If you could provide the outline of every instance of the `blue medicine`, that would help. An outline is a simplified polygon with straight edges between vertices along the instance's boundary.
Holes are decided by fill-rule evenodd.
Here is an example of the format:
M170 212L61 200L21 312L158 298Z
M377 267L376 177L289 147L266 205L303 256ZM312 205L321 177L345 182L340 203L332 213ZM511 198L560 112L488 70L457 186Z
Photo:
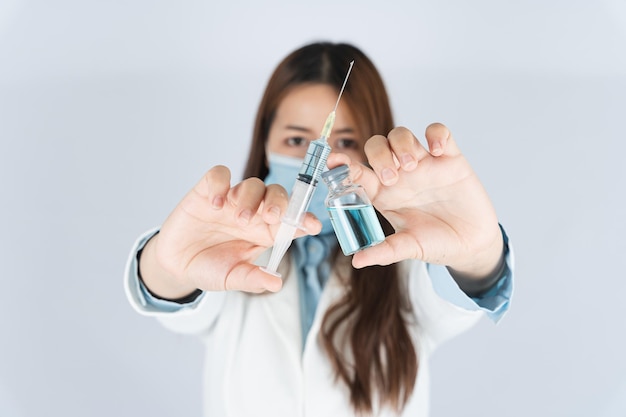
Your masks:
M385 238L383 231L374 209L364 189L360 186L351 182L349 178L349 170L347 165L341 165L322 174L322 178L328 184L329 192L326 203L330 218L343 253L349 255L382 242Z

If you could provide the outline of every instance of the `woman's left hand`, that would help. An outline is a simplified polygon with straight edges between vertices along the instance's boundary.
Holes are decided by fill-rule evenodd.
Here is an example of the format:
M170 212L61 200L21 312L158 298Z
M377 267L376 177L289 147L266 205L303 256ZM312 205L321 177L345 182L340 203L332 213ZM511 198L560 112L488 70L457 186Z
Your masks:
M386 136L374 136L366 142L365 151L371 169L361 164L352 164L348 157L342 154L331 154L328 161L330 168L347 162L350 166L352 180L364 187L374 206L394 226L395 234L388 236L383 243L355 254L352 261L354 267L358 268L374 264L385 265L407 259L419 259L426 262L448 266L456 279L481 280L493 275L501 267L503 260L503 240L494 208L484 188L473 170L457 146L450 132L444 125L436 123L427 127L425 135L430 150L426 149L407 128L397 127Z

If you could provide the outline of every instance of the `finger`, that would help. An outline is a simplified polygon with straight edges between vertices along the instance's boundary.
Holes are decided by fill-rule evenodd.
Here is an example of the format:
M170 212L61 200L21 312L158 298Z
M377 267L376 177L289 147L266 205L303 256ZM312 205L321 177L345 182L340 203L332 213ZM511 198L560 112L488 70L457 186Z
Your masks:
M444 125L440 123L433 123L427 127L425 134L431 154L434 156L439 156L443 155L454 156L459 155L460 151L448 128Z
M277 184L267 186L265 197L263 212L263 218L266 223L275 225L280 223L287 209L289 201L287 191L281 186ZM312 213L306 213L302 221L301 228L297 228L295 237L299 237L308 234L318 234L321 230L321 222Z
M230 272L226 277L224 284L224 290L235 290L256 293L261 293L265 291L276 292L282 288L282 278L263 272L258 266L247 263L241 263L234 266Z
M427 151L420 143L409 129L402 127L395 127L388 135L388 140L390 148L400 165L401 169L407 171L411 171L416 168L419 161L428 155Z
M229 245L223 248L220 257L206 251L200 252L189 264L185 271L185 276L200 289L207 291L239 290L251 292L278 291L282 285L282 281L277 277L258 271L258 266L248 263L248 259L256 259L261 252L256 249L251 251L243 245Z
M289 198L287 191L280 185L276 184L272 184L267 187L263 204L264 204L262 211L263 220L268 224L273 225L279 225L288 208ZM313 235L320 233L322 226L320 221L311 213L307 212L303 216L301 226L296 228L294 238L300 237L308 234ZM278 229L274 230L277 234Z
M370 168L360 163L354 163L349 165L350 174L350 178L353 182L362 186L365 190L365 192L373 203L381 189L382 185L376 173Z
M263 211L263 218L266 223L271 224L275 224L279 223L281 218L287 209L288 201L288 193L283 187L277 184L273 184L266 187Z
M422 259L423 255L423 249L416 243L414 239L405 233L396 233L386 237L385 241L375 246L371 247L359 252L355 253L352 260L352 265L356 268L360 268L372 265L388 265L406 259Z
M327 161L327 165L330 170L336 167L344 164L350 166L352 162L349 156L345 154L337 152L331 152L328 157Z
M344 164L349 166L351 181L362 186L370 199L374 200L380 190L381 183L378 177L373 170L358 162L352 163L350 158L346 155L341 153L331 153L328 158L328 162L327 164L331 169L337 166Z
M218 210L222 208L226 199L226 195L230 189L231 174L229 168L219 165L210 169L203 177L194 188L197 193L208 200L214 209Z
M393 155L387 138L381 135L375 135L367 141L364 148L367 160L374 171L380 180L385 185L392 185L396 183L398 179L398 172L397 170L399 166Z
M322 224L316 216L309 212L307 212L302 222L302 229L297 227L295 237L299 237L307 234L312 235L316 235L321 232Z
M235 207L235 217L238 223L242 225L247 225L258 210L265 194L266 188L264 183L258 178L252 177L243 181L231 189L228 198L231 204Z

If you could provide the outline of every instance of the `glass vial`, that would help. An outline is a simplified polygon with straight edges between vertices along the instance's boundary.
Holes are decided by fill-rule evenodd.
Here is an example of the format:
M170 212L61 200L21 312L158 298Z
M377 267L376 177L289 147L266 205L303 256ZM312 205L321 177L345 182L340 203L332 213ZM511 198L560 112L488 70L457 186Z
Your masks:
M352 183L349 177L349 169L347 165L342 165L323 173L322 177L329 189L329 193L325 201L326 207L341 248L345 255L349 255L382 242L385 238L383 231L372 204L361 186Z

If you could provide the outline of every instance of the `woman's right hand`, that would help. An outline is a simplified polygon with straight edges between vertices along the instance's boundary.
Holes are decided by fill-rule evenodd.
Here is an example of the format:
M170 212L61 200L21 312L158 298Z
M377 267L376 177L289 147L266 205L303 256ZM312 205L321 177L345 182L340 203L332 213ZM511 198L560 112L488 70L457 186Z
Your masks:
M198 289L210 291L235 290L259 293L265 291L278 291L282 286L282 279L266 273L253 263L263 251L272 246L288 201L288 194L284 188L275 184L266 186L259 178L249 178L231 188L231 171L223 166L214 166L183 199L165 221L160 230L144 247L140 262L140 271L142 279L151 292L163 298L174 299L183 297ZM320 233L321 225L310 213L304 219L304 228L312 234ZM305 234L299 230L297 236Z

